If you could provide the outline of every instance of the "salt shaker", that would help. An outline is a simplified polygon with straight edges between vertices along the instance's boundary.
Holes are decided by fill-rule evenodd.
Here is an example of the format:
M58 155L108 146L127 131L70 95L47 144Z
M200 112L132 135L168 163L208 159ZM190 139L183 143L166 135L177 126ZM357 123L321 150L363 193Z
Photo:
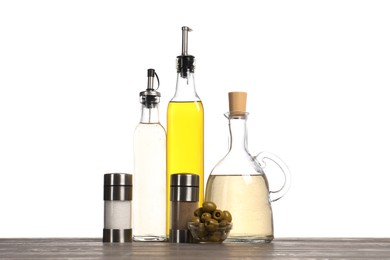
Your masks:
M172 174L170 182L171 195L170 200L171 205L170 220L169 241L173 243L192 243L193 239L190 232L187 227L187 223L190 222L193 216L194 212L198 207L199 197L199 176L194 174Z
M132 241L132 227L131 223L132 205L132 175L123 173L109 173L104 175L104 219L103 242L120 242L120 243Z

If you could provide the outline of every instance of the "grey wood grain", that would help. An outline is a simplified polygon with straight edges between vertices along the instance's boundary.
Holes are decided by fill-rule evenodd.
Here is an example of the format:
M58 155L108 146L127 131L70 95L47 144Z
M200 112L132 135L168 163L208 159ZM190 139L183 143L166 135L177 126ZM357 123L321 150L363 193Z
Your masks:
M390 259L390 238L303 238L275 239L272 243L266 244L194 244L148 243L136 242L124 244L103 244L100 239L74 238L30 239L0 239L0 259L114 259L199 259L282 259Z

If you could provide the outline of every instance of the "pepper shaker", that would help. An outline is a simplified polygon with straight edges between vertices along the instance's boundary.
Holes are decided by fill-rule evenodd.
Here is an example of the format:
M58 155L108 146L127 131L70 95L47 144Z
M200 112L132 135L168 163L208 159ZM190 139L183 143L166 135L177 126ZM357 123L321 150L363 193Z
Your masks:
M195 210L198 208L199 196L199 176L194 174L171 174L171 183L170 187L171 191L170 204L171 202L170 222L169 241L173 243L190 243L194 242L191 234L187 227L187 223L190 222Z

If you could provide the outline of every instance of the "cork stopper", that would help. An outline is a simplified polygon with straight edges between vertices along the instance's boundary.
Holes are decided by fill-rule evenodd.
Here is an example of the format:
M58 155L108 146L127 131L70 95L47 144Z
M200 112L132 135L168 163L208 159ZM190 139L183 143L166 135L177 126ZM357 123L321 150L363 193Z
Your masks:
M228 93L229 97L229 110L230 114L236 116L245 115L246 111L246 105L247 93L245 92L230 92Z

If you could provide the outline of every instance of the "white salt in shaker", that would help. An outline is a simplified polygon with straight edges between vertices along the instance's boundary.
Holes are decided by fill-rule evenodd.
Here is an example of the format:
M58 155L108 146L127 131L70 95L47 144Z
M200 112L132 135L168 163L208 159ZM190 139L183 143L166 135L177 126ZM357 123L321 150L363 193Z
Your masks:
M171 205L170 224L169 237L169 241L173 243L194 243L193 239L187 227L187 223L190 222L193 216L194 212L198 207L199 199L199 176L194 174L172 174L171 177L171 187L170 185L171 193L170 201Z
M104 175L104 219L103 242L132 242L132 227L131 223L132 205L132 175L123 173L109 173Z

